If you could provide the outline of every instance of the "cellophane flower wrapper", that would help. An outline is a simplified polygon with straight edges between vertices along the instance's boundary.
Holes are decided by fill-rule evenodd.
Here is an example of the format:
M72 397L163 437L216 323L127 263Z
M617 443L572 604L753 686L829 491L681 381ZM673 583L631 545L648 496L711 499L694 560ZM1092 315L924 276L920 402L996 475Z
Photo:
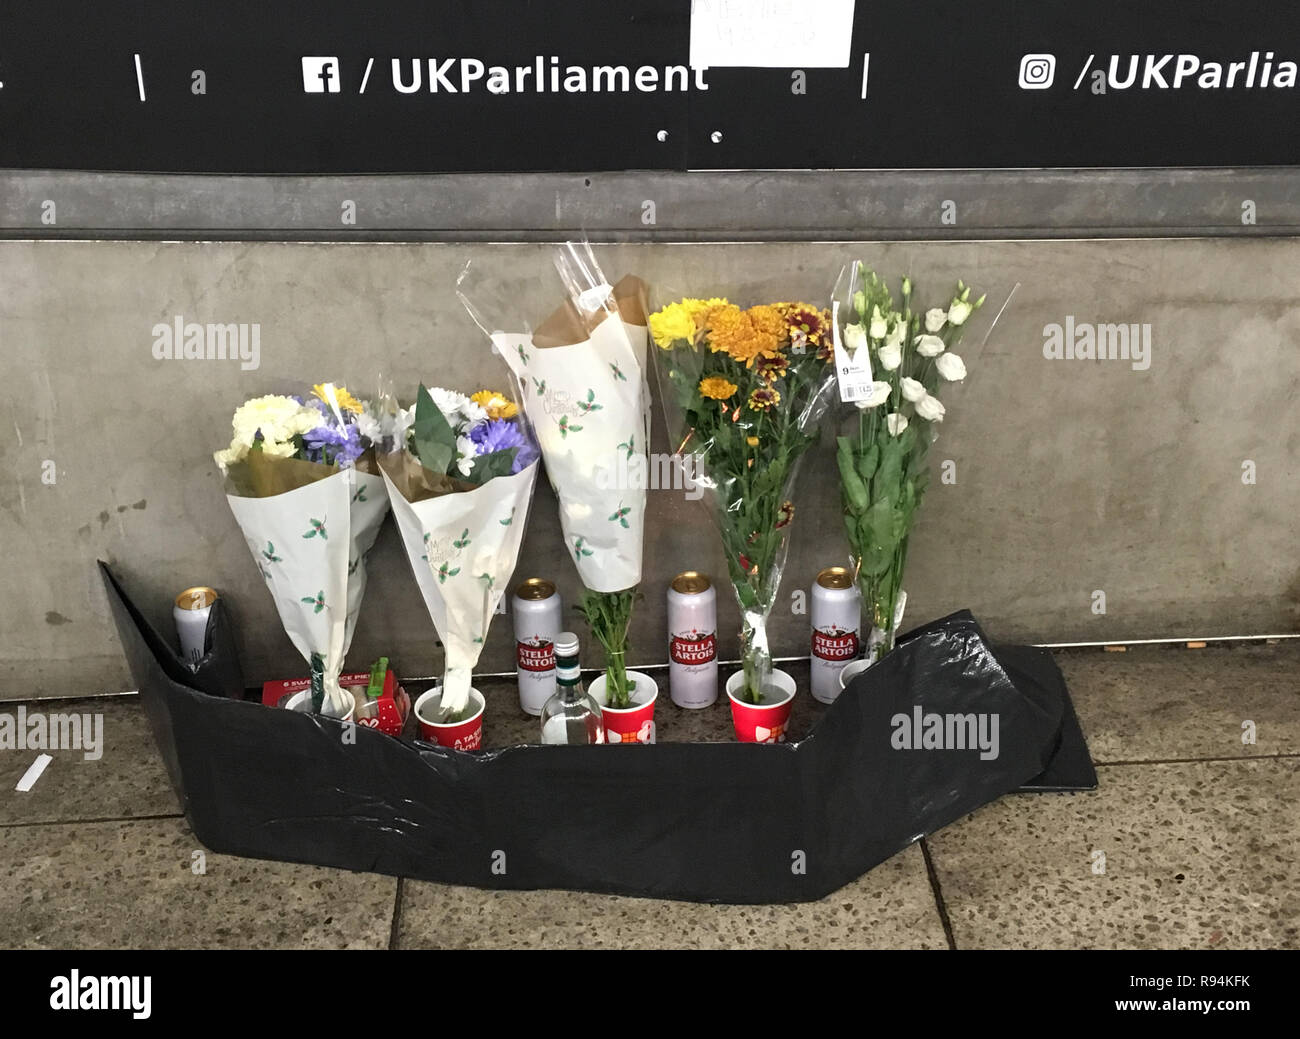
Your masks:
M646 455L649 436L650 400L646 372L645 292L639 279L629 276L611 286L586 243L569 243L557 249L553 259L566 295L560 308L534 326L504 286L486 287L467 270L461 277L460 298L512 371L523 407L538 439L549 481L557 497L563 538L584 585L589 591L618 597L619 626L626 627L634 591L641 579L646 497ZM621 648L607 645L612 684L626 683ZM641 478L626 478L641 466Z
M371 449L366 450L347 466L253 451L238 459L219 457L228 503L272 597L285 632L307 662L316 653L323 659L325 696L338 714L345 713L351 696L337 684L353 636L367 582L365 557L374 544L390 504Z
M463 426L465 435L479 437L476 446L486 447L499 422L516 452L514 470L484 477L475 476L467 457L465 473L452 461L445 471L432 470L421 462L404 427L395 438L385 440L378 455L386 492L417 585L444 648L444 679L440 705L445 718L455 718L469 706L472 674L483 650L492 620L519 558L538 471L538 453L533 435L511 395L494 391L489 394L498 404L497 414L509 412L510 418L467 420L462 407L453 406L467 396L440 387L429 390L440 404L448 404L443 417ZM402 411L390 394L381 397L381 407L389 414ZM406 413L409 418L418 413L415 406Z
M729 577L741 614L746 698L760 703L772 669L766 624L778 593L796 513L793 490L802 456L818 437L818 423L831 403L835 382L829 312L805 303L761 304L744 310L724 299L689 298L668 304L649 318L670 439L683 465L690 465L695 482L704 489L722 538Z

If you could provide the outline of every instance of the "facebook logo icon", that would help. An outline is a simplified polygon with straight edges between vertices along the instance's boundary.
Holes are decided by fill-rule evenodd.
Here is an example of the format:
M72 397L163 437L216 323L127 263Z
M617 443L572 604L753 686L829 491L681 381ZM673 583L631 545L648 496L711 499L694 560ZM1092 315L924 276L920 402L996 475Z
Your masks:
M337 57L301 57L304 92L315 93L325 92L332 93L340 92L339 64Z

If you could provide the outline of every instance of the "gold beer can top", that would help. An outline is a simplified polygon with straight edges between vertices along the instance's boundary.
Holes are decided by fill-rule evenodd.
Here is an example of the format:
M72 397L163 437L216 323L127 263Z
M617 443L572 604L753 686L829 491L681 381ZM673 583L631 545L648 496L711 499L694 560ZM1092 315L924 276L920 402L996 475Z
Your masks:
M695 571L685 571L676 576L671 583L671 589L680 594L687 595L700 594L708 590L711 586L710 578L706 575Z
M540 578L529 578L517 586L514 593L517 598L527 601L539 601L547 599L556 594L556 588L551 581Z
M198 586L184 590L175 597L175 606L180 609L193 611L200 610L212 605L218 598L217 592L212 588L205 586Z
M818 573L816 581L819 586L829 589L850 589L854 586L852 576L846 568L838 566L824 568Z

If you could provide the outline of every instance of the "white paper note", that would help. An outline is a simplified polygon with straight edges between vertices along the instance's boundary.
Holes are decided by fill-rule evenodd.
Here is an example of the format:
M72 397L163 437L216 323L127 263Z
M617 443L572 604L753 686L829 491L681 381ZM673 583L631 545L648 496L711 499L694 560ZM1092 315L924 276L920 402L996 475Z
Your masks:
M43 773L46 768L53 760L52 755L41 753L20 779L15 789L19 792L29 792Z
M690 63L692 67L844 68L849 65L855 0L693 0L690 33Z

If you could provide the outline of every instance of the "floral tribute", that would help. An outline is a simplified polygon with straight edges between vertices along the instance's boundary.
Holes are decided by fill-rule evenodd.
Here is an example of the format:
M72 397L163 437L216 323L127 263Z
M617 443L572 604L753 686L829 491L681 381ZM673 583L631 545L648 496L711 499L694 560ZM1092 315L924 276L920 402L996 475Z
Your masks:
M847 536L863 604L873 623L867 650L877 660L892 648L905 600L902 584L910 534L928 483L928 450L947 411L939 396L943 386L966 378L966 364L955 351L973 314L984 304L984 295L972 300L972 288L959 281L946 306L924 309L917 304L911 279L903 278L898 301L877 274L856 263L845 269L836 297L844 297L836 308L843 320L843 350L872 374L856 404L855 431L837 439L837 455Z
M233 413L231 443L213 456L224 476L227 499L292 642L324 680L313 688L313 709L329 709L342 718L351 704L351 696L337 682L351 641L366 584L365 558L389 509L373 446L385 433L375 410L339 384L321 383L303 396L266 395L247 401Z
M420 385L414 407L402 409L390 395L382 401L390 432L380 446L379 459L392 508L416 581L445 650L443 687L439 705L443 722L461 721L473 709L470 695L472 672L481 654L491 622L517 560L537 474L539 450L515 402L499 392L484 389L467 396L456 391Z
M696 471L712 494L731 581L741 612L746 702L761 703L772 666L765 625L777 593L794 515L793 490L799 459L816 439L816 422L826 412L834 382L831 316L826 310L803 302L777 302L743 308L725 299L687 299L669 304L650 317L649 326L659 360L674 391L669 410L670 432L679 455L694 455Z

